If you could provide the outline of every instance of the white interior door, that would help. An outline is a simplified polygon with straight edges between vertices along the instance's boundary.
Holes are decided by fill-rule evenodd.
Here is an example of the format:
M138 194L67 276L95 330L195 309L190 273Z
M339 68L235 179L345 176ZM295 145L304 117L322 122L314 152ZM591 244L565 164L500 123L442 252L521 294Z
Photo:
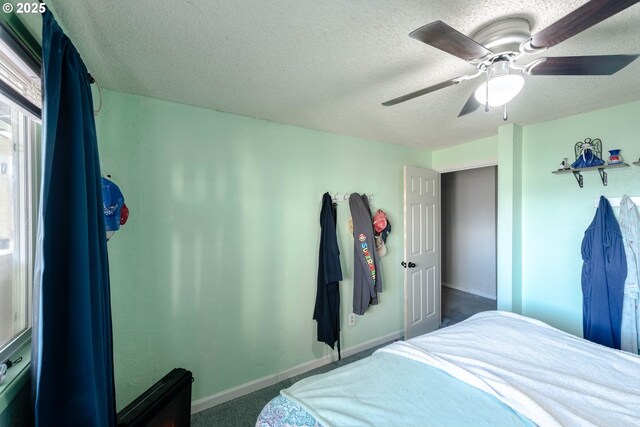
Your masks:
M403 266L405 270L404 281L405 308L404 312L405 340L432 331L441 325L441 282L440 259L440 174L434 171L405 165L404 174L404 241L405 245Z

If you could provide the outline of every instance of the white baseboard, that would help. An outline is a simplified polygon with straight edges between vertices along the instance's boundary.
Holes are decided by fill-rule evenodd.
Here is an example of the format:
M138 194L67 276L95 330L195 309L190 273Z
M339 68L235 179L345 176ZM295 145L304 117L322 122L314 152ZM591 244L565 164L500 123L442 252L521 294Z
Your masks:
M202 411L269 386L332 362L337 361L337 353L334 352L325 356L293 367L280 372L257 379L223 391L197 400L192 402L191 407L191 415ZM397 331L397 332L375 339L341 351L342 358L347 357L357 353L393 340L399 339L403 337L404 331Z
M458 290L476 295L486 298L494 300L496 300L496 295L492 294L473 288L469 288L449 283L442 282L442 286Z

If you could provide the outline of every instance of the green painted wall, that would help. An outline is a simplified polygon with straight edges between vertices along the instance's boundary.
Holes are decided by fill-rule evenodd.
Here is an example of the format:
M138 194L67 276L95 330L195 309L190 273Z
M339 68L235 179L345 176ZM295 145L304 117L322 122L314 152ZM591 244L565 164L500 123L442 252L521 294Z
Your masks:
M496 136L432 152L345 137L141 97L105 91L103 109L97 122L103 169L121 185L132 213L129 222L109 244L111 266L118 407L122 407L170 369L179 365L193 370L195 400L330 354L326 346L315 342L315 323L311 318L315 294L320 196L325 191L375 193L374 207L386 208L394 226L384 264L385 289L379 306L373 308L352 327L345 326L351 298L352 240L346 230L347 204L338 204L339 240L346 280L342 284L343 347L348 348L402 330L402 271L396 268L402 257L402 167L405 163L442 170L498 162L499 224L499 307L516 310L581 336L580 241L595 211L593 200L601 194L617 198L624 193L639 196L640 167L609 172L609 187L603 187L596 172L585 173L585 188L580 190L572 176L551 175L562 157L571 157L574 143L587 137L601 137L606 149L621 147L629 162L640 157L639 102L530 126L507 125L498 129Z
M432 151L432 168L437 171L443 172L453 170L458 170L497 164L498 160L498 137L496 135L466 143Z
M620 197L626 193L632 196L640 196L640 167L635 166L609 172L609 185L604 187L597 172L584 172L584 188L580 189L572 175L552 175L551 171L557 169L563 157L572 158L574 144L586 138L602 138L604 149L623 148L622 154L629 163L640 157L640 120L640 101L530 126L505 125L499 128L496 137L472 142L432 153L433 167L438 170L450 170L458 165L479 164L485 161L487 152L495 149L498 162L498 307L540 319L576 335L582 336L582 298L580 275L582 263L580 249L582 238L595 213L594 200L602 194L608 197Z
M120 409L172 368L184 367L194 371L193 400L199 399L330 354L328 346L316 342L315 323L312 319L316 283L321 195L326 191L345 193L356 191L374 194L373 208L385 208L394 227L387 244L388 254L383 260L384 291L379 302L351 327L345 326L352 298L353 240L347 233L348 203L338 203L338 230L345 280L342 284L343 349L400 331L403 327L403 270L399 267L403 250L403 165L430 166L430 152L309 130L142 97L104 91L104 107L96 120L102 167L120 185L131 213L129 221L108 243L111 275L117 403Z
M523 314L544 320L580 336L582 332L582 297L580 277L582 263L580 249L584 232L592 220L595 213L594 199L602 195L609 197L620 197L626 193L631 196L640 196L640 167L632 166L623 170L613 170L608 173L608 186L604 187L597 172L584 172L584 188L580 189L572 175L552 175L551 171L557 169L563 157L573 158L573 148L576 142L589 138L601 138L604 150L621 148L627 162L637 161L640 155L640 101L531 126L523 127L522 180L522 304Z
M522 210L522 127L512 124L503 126L498 129L498 151L497 218L498 223L497 232L497 303L498 309L521 313L521 290L522 282L521 271L522 261L521 252L522 244L521 240Z

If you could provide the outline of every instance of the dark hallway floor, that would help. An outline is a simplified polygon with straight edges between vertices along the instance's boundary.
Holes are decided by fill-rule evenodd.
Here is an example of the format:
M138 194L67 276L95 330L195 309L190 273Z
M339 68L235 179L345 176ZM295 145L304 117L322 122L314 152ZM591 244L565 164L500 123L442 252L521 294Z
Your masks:
M442 303L442 319L441 328L451 325L466 319L471 316L482 311L496 310L496 300L494 300L443 286L441 295Z

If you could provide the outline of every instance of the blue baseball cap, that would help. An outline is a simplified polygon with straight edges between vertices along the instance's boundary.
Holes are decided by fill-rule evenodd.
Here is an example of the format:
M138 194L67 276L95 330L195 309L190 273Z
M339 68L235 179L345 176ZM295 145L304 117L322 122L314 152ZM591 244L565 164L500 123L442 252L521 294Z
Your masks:
M105 226L106 231L115 231L120 229L120 222L121 210L124 203L124 198L118 186L108 179L103 177L102 183L103 206Z

